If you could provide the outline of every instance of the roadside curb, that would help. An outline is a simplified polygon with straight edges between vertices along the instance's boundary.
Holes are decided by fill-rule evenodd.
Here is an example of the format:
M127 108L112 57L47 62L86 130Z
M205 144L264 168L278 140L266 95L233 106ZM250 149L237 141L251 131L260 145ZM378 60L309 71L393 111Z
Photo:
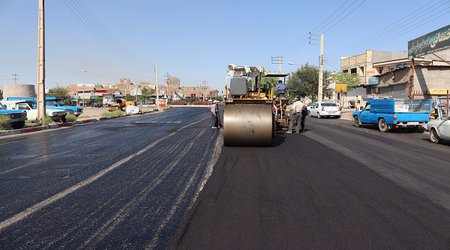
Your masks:
M111 119L123 117L128 117L138 115L142 115L151 113L156 112L158 112L157 108L152 110L148 110L137 114L127 114L123 116L112 116L104 117L92 118L71 122L59 123L55 123L44 126L36 126L19 129L0 131L0 137L10 135L22 134L27 133L36 132L50 129L54 129L64 127L68 127L90 123ZM163 111L166 109L162 109L159 111Z

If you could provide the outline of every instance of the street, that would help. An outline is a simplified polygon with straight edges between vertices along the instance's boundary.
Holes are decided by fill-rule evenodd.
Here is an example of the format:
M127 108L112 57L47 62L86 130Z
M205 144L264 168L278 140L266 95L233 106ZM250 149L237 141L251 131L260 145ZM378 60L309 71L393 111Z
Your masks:
M195 249L379 249L450 249L450 166L448 158L449 145L436 145L429 142L426 134L403 132L382 133L372 128L354 128L349 120L320 119L310 118L307 122L307 131L301 134L278 134L270 148L224 148L213 174L189 216L179 228L170 248Z
M108 120L96 123L34 133L0 138L0 246L4 249L30 248L49 249L60 248L201 249L234 249L238 248L267 249L293 248L358 249L448 249L450 245L450 167L448 160L449 144L430 144L427 133L396 132L382 133L372 128L354 128L350 120L307 118L306 123L307 132L299 134L277 133L271 147L222 147L223 139L219 129L211 129L209 108L173 108L163 112Z
M67 129L52 130L15 137L0 138L0 245L2 249L34 248L39 249L52 248L139 248L164 248L179 223L195 199L204 184L219 153L216 144L221 144L218 130L211 130L209 108L187 108L185 109L173 109L154 114L113 119L87 125L77 126Z

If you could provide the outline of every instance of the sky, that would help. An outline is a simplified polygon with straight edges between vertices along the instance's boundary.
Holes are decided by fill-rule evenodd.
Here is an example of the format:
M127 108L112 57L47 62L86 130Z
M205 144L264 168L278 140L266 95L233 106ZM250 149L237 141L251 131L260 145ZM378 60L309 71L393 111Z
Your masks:
M296 0L189 0L45 0L45 36L46 88L81 83L116 83L122 78L129 78L133 82L155 82L154 65L158 66L158 82L162 83L167 73L180 79L182 86L197 86L203 83L222 91L226 80L228 64L262 66L271 71L278 71L278 65L272 64L271 56L283 56L282 72L294 72L301 64L319 65L319 35L324 34L324 48L325 70L339 71L339 58L363 53L367 50L392 51L406 51L408 41L450 24L450 0L339 0L318 0L314 1ZM32 84L37 83L37 38L38 0L0 0L0 87L14 83L13 74L17 74L17 83Z

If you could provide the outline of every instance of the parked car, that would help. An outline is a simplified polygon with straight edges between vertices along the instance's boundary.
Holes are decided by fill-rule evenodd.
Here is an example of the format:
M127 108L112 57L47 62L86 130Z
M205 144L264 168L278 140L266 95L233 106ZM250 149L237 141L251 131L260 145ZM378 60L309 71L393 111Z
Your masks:
M18 110L25 110L27 115L27 120L32 121L36 120L38 116L38 112L37 105L36 101L7 101L3 104L6 104L8 108ZM66 120L65 115L66 117L67 112L62 110L58 110L46 109L46 116L49 117L55 121L61 121L65 122Z
M46 96L45 101L46 109L60 111L66 111L67 114L73 114L77 116L81 115L83 111L83 108L78 106L70 106L63 103L62 101L55 97L50 96ZM37 102L37 98L35 97L7 97L6 101L16 102L23 101L32 101Z
M360 107L360 110L354 111L352 115L355 128L364 125L369 125L378 126L378 130L381 132L385 132L392 129L409 128L414 128L419 132L423 132L423 129L429 121L431 106L431 99L414 99L416 100L406 99L382 98L383 99L365 98L364 100L366 103L365 107Z
M19 110L7 109L6 105L5 105L0 102L0 116L5 116L9 117L10 121L11 127L15 129L19 128L23 128L25 124L25 122L27 118L27 113L23 110Z
M341 112L339 107L336 103L332 102L316 102L310 109L310 116L319 118L326 117L331 117L340 118L341 116Z
M307 106L308 115L310 115L311 109L316 103L309 103Z
M450 116L441 120L441 119L430 120L427 125L427 129L430 133L430 141L434 143L437 143L443 139L444 140L450 140Z

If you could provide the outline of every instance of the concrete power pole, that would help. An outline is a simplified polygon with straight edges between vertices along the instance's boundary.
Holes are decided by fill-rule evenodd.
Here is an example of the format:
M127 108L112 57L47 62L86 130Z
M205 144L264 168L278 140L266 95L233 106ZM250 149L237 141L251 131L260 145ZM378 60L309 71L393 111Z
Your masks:
M325 35L321 34L320 39L320 48L319 67L319 74L318 93L318 101L321 102L323 97L323 80L324 66L323 68L324 57L323 52L324 54L324 36Z
M155 77L156 93L156 107L158 111L159 109L159 94L158 79L157 68L157 64L154 64L154 73Z
M14 78L12 78L14 82L15 86L17 84L18 76L18 75L19 74L16 73L12 74L12 76Z
M38 115L37 119L43 124L46 113L45 108L45 33L44 0L39 0L38 27L38 74L37 78L38 90L37 102L38 106Z

